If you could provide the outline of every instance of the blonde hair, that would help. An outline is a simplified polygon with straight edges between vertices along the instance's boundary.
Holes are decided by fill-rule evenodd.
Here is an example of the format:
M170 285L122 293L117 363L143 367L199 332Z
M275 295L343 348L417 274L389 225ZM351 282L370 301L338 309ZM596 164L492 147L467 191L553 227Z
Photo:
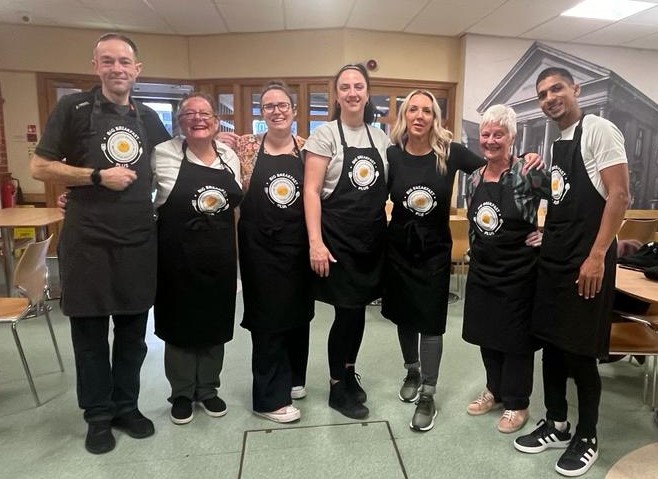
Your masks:
M441 110L436 99L432 93L426 90L417 89L408 94L402 103L398 111L396 123L390 134L391 141L403 149L408 136L407 131L407 127L406 114L412 97L419 94L426 96L431 100L433 117L432 126L429 133L429 143L431 148L435 154L437 162L437 170L441 175L445 175L447 171L447 158L450 146L453 136L452 132L442 127L441 122Z

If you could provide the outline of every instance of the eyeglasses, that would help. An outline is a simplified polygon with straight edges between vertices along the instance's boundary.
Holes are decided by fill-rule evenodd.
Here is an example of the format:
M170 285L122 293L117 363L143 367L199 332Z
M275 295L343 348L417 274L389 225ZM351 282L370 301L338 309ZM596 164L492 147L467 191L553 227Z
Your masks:
M206 121L211 119L216 116L214 113L205 111L187 111L179 114L179 118L183 118L187 120L191 120L196 117Z
M281 113L285 113L289 111L291 107L291 104L287 102L282 102L278 103L273 103L263 104L261 107L262 110L267 113L273 113L276 107L277 108L278 108Z

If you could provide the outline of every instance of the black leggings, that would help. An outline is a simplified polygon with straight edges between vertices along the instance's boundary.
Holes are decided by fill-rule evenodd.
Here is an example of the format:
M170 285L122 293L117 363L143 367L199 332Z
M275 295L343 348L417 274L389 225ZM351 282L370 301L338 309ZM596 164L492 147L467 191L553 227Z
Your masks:
M556 421L566 421L568 409L566 394L567 379L570 373L573 377L576 385L578 398L578 424L575 432L577 436L589 438L595 437L601 393L601 383L596 358L567 352L547 343L543 350L543 374L545 406L547 410L546 418Z
M345 375L345 364L355 364L361 344L365 327L365 306L356 308L346 308L334 306L335 312L335 318L329 334L328 343L328 353L330 372L331 378L338 381L343 380Z

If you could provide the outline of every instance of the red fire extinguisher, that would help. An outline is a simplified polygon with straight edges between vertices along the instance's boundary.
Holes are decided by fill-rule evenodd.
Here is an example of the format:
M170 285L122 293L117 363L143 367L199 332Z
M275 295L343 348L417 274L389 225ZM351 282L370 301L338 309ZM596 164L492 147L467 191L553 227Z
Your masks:
M16 205L18 186L18 180L11 177L5 179L0 187L0 196L2 208L10 208Z

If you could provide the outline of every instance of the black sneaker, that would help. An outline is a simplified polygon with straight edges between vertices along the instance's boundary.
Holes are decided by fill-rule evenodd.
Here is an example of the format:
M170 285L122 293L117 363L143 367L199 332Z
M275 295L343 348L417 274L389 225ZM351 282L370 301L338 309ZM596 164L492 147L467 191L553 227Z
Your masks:
M193 417L193 404L191 400L185 397L176 397L173 402L170 414L170 418L173 423L179 425L187 424L192 421Z
M541 419L537 424L538 426L534 431L529 434L516 438L514 442L514 447L521 452L530 453L537 453L542 452L549 448L566 448L571 440L570 425L567 421L567 428L563 433L555 428L554 421Z
M227 407L225 403L222 399L217 396L201 401L200 404L202 408L209 416L214 417L220 417L224 416L227 412Z
M434 427L434 418L436 417L437 413L432 395L428 394L421 394L416 404L416 409L411 422L410 423L410 429L418 431L428 431Z
M352 395L357 402L362 404L367 401L367 394L363 389L360 384L361 379L360 375L355 372L355 368L352 366L345 368L345 386L348 393Z
M598 457L598 446L596 438L586 438L574 436L567 449L562 455L555 465L555 470L564 476L573 477L579 476L585 474L591 467Z
M144 416L138 409L114 418L111 422L112 426L125 432L131 437L139 439L148 437L153 435L155 431L153 422Z
M329 401L329 406L338 411L345 416L354 419L363 419L367 417L369 413L368 408L356 400L353 395L348 392L345 382L341 381L331 385Z
M421 386L421 377L419 369L409 369L407 375L403 380L403 384L399 392L399 399L404 402L416 402L419 398L419 390Z
M90 453L97 454L107 453L115 448L116 442L111 430L111 421L106 421L92 422L88 423L88 429L85 441L85 447Z

